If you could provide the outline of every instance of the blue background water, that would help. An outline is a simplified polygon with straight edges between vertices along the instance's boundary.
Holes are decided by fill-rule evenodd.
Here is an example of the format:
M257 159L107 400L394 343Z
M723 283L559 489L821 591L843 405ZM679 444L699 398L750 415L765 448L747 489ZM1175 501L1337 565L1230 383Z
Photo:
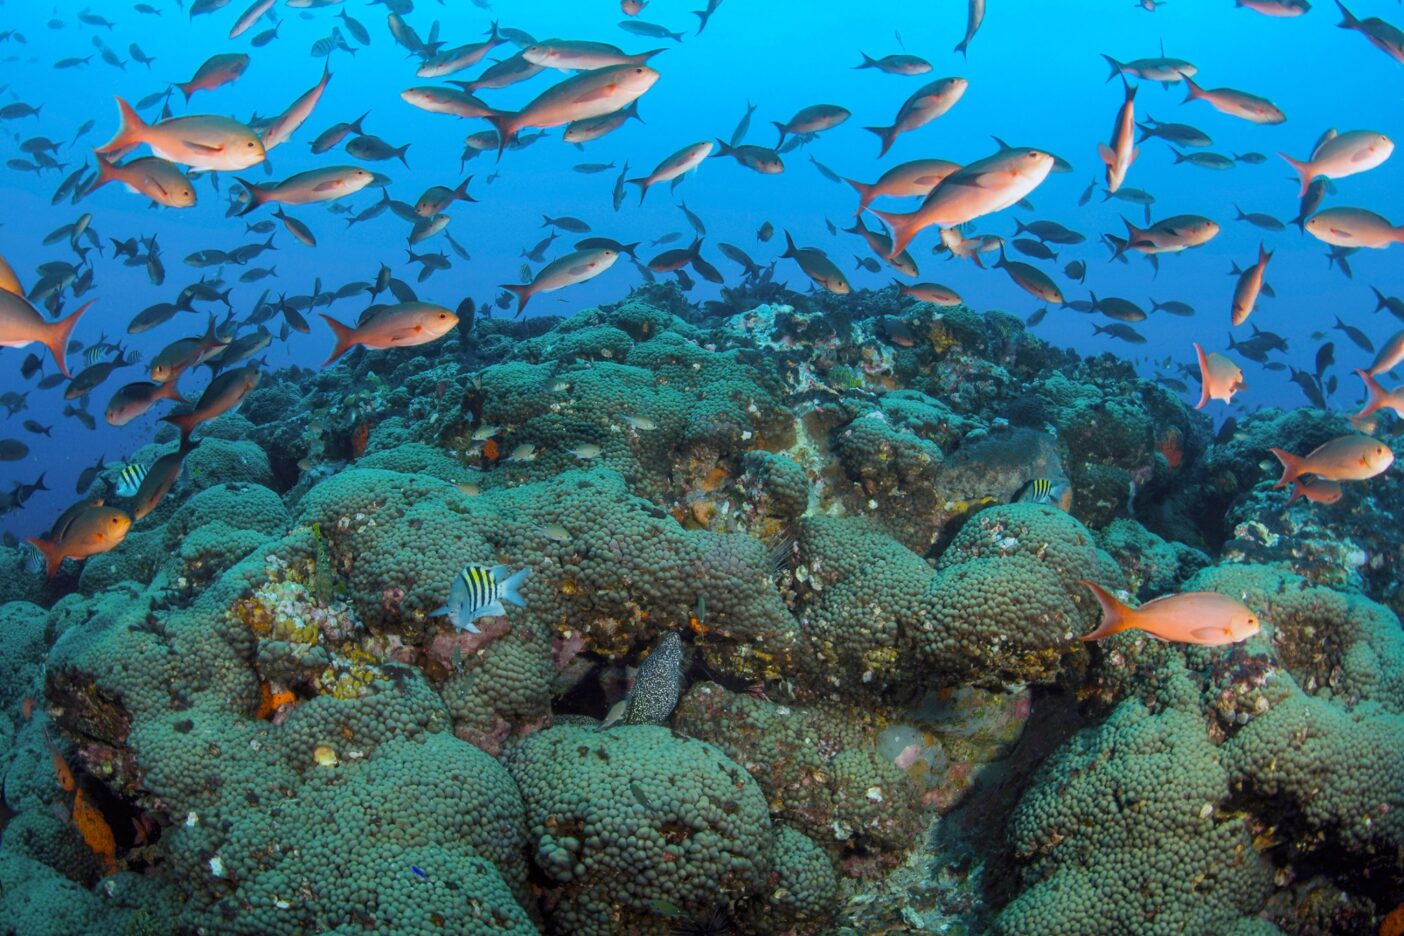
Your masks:
M1057 264L1043 264L1072 300L1087 294L1060 274L1067 260L1084 259L1098 296L1187 301L1199 311L1193 319L1156 315L1138 327L1151 341L1141 348L1091 334L1103 318L1055 308L1034 331L1057 344L1130 357L1154 374L1153 358L1193 363L1190 341L1227 351L1230 263L1251 264L1262 239L1276 252L1267 276L1279 295L1262 301L1251 321L1290 339L1289 364L1310 371L1320 339L1337 314L1381 342L1401 324L1374 309L1373 284L1389 295L1404 291L1399 248L1355 254L1353 280L1327 268L1326 246L1295 230L1273 234L1234 220L1234 204L1288 221L1297 213L1296 179L1276 151L1304 159L1323 130L1369 128L1400 138L1400 66L1351 32L1336 28L1336 10L1323 4L1296 19L1272 19L1221 1L1173 0L1152 14L1121 0L993 0L967 60L951 50L965 30L965 2L727 1L697 38L696 1L652 0L640 18L686 33L682 43L626 35L616 0L503 0L487 11L467 2L418 0L407 20L425 37L437 18L448 46L477 40L493 17L536 36L604 40L633 51L664 47L653 63L663 76L639 104L643 119L579 150L553 137L494 161L491 153L468 164L478 204L453 206L450 233L473 254L471 264L456 258L441 237L415 249L448 252L455 265L417 286L422 298L454 307L464 295L487 300L501 283L519 282L520 253L543 237L542 214L578 216L600 233L633 242L691 230L673 202L680 197L707 222L704 255L731 279L738 270L715 246L734 242L764 264L784 249L780 228L830 253L857 287L881 287L893 277L854 269L854 257L870 255L858 237L825 229L850 225L856 194L817 172L809 154L843 175L869 181L899 162L928 156L967 162L992 152L991 135L1051 150L1074 162L1075 173L1051 176L1032 196L1036 211L1009 210L976 222L978 232L1012 235L1015 217L1055 219L1089 236L1086 244L1060 250ZM59 158L73 166L117 127L113 93L135 100L191 75L211 53L248 50L254 60L239 82L173 105L176 113L276 114L319 79L322 65L308 50L336 26L339 7L303 12L277 4L280 38L260 49L249 46L268 20L233 41L226 36L244 3L193 20L165 1L159 17L135 13L130 3L9 3L0 19L28 40L0 43L0 100L43 104L42 117L0 123L4 159L19 157L19 141L38 134L65 141L90 117L98 126ZM106 186L78 206L49 204L63 173L35 175L0 167L0 251L31 286L37 263L71 256L65 243L42 248L44 234L90 210L108 256L97 258L96 304L75 335L121 339L131 316L205 274L181 262L186 253L259 241L225 213L229 175L217 194L202 180L196 209L157 210L119 185ZM1123 93L1099 52L1124 60L1158 55L1163 40L1166 53L1196 63L1202 86L1238 88L1272 98L1289 116L1281 126L1255 126L1185 99L1183 87L1141 83L1136 116L1194 124L1214 137L1214 153L1267 153L1267 163L1219 172L1174 163L1164 141L1147 141L1125 184L1155 194L1154 218L1194 212L1217 219L1224 231L1206 247L1163 259L1159 276L1138 256L1128 265L1108 263L1098 233L1124 233L1118 215L1143 220L1140 206L1100 198L1079 209L1078 196L1104 170L1095 149L1108 135ZM371 111L364 130L409 148L409 170L394 161L374 165L392 178L393 197L412 203L429 184L456 184L464 137L488 124L421 112L398 98L406 87L429 83L388 33L385 6L349 2L343 8L372 31L372 46L332 56L333 79L311 119L271 157L274 179L314 166L355 162L339 150L313 157L307 144L328 125ZM110 393L143 375L128 367L94 394L95 433L62 416L62 389L30 392L29 408L0 427L33 449L25 461L0 465L0 487L46 472L50 488L0 525L23 536L41 530L71 501L75 477L102 454L114 461L151 439L156 413L118 430L100 422ZM412 283L419 267L406 264L407 224L388 213L352 228L321 205L289 210L314 229L320 245L307 249L279 230L274 251L250 265L277 264L279 279L241 285L238 266L225 270L241 318L266 286L296 294L373 276L383 260ZM724 159L710 159L672 195L660 185L640 208L633 189L619 213L609 207L615 171L578 175L577 162L629 163L638 176L687 142L730 135L749 100L759 104L747 142L774 144L772 126L806 105L830 101L853 110L853 119L786 157L786 173L763 177ZM929 229L912 246L923 278L953 286L973 307L1028 315L1041 305L1001 273L930 254L937 234ZM968 77L971 89L948 115L906 135L879 161L877 139L861 127L889 123L905 98L923 83L948 74ZM1370 207L1400 222L1404 158L1397 155L1381 168L1340 182L1328 204ZM590 284L535 298L527 314L563 314L623 296L640 278L622 262ZM169 276L162 288L112 258L108 239L158 234ZM1250 389L1237 399L1244 408L1304 403L1296 387L1244 360ZM269 365L319 365L333 341L315 319L312 332L270 349ZM854 69L861 50L875 57L903 50L931 60L934 72L912 78ZM90 54L95 35L126 59L134 41L157 63L53 69L56 60ZM128 342L149 357L170 341L203 328L203 315L183 315ZM1332 404L1353 406L1360 394L1350 371L1370 358L1333 331L1341 386ZM480 94L492 106L517 108L562 75L549 71L522 85ZM0 351L0 392L30 387L17 373L26 350ZM1404 18L1397 3L1357 0L1355 15ZM79 24L75 14L86 6L117 22L113 30ZM24 417L56 425L51 440L22 431ZM776 277L800 288L806 282L794 263L782 260ZM767 219L778 229L772 242L758 245L754 232ZM181 380L192 400L206 379L202 373ZM361 305L348 299L331 311L353 319ZM352 199L359 210L381 197L369 189ZM556 256L579 236L563 233L548 256ZM700 282L693 299L713 296L716 288Z

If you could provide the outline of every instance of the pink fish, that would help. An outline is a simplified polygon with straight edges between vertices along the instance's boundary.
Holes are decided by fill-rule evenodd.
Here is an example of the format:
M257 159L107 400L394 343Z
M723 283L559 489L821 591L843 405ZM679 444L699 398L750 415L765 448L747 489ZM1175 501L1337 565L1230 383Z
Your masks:
M1260 623L1251 610L1232 598L1213 592L1188 592L1160 597L1135 608L1129 607L1096 583L1085 579L1080 582L1088 588L1101 606L1103 617L1100 627L1078 639L1085 641L1094 641L1130 629L1142 630L1162 640L1208 646L1219 646L1240 642L1260 632Z

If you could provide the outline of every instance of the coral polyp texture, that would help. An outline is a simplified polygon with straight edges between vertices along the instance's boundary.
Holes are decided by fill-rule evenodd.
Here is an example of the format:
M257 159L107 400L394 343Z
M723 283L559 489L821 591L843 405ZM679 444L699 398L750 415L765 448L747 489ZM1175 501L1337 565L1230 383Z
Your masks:
M1009 317L861 292L846 306L779 290L741 314L709 314L656 285L615 306L521 323L485 317L430 349L358 350L319 374L289 370L263 380L240 411L212 421L166 500L117 548L44 578L0 557L0 765L6 809L0 853L0 919L21 934L553 933L604 936L721 932L784 936L915 931L1019 934L1375 932L1404 892L1404 655L1391 528L1360 523L1365 499L1397 497L1380 480L1360 484L1339 504L1287 503L1262 464L1268 443L1303 450L1334 432L1329 418L1256 413L1230 435L1117 363L1056 352ZM1150 619L1153 599L1206 591L1241 602L1258 627L1243 641L1163 642L1137 625L1088 642L1104 615L1089 581ZM480 570L455 600L506 613L444 614L464 567ZM174 431L148 454L173 451Z

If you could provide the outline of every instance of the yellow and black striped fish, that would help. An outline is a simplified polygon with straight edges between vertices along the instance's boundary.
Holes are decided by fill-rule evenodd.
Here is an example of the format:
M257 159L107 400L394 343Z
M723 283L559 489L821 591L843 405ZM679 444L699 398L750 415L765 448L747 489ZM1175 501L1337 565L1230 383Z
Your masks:
M125 465L119 474L116 487L117 495L123 497L131 497L136 495L149 470L147 466L136 463Z
M529 572L528 568L509 574L508 566L500 565L491 567L468 563L454 579L447 604L436 610L433 615L447 615L457 630L478 633L479 629L473 623L480 617L505 616L504 600L521 607L526 604L519 591Z
M1020 489L1015 498L1016 502L1047 504L1061 507L1063 500L1069 489L1069 484L1065 481L1056 481L1045 478L1037 478L1029 481Z

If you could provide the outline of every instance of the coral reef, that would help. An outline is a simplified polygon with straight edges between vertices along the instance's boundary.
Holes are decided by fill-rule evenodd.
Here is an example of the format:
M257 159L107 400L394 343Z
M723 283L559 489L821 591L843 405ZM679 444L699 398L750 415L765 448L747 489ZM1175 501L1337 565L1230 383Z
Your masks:
M669 286L563 319L480 319L434 347L351 353L335 367L262 381L241 410L210 422L171 495L115 549L42 582L6 553L0 579L0 767L6 808L0 852L0 915L27 933L739 933L960 932L1370 932L1404 888L1404 770L1384 752L1404 750L1404 635L1397 617L1396 493L1375 481L1331 505L1287 501L1262 465L1266 444L1303 448L1339 430L1335 416L1262 411L1216 437L1206 420L1111 358L1079 360L1030 336L1012 316L900 301L891 290L839 299L774 289L753 309L693 309ZM1099 617L1084 578L1139 603L1179 591L1214 590L1244 602L1263 622L1258 636L1224 648L1165 644L1135 630L1083 644ZM520 606L464 632L436 612L467 562L529 569ZM643 696L660 704L602 729L611 707ZM1030 497L1038 480L1067 496Z

